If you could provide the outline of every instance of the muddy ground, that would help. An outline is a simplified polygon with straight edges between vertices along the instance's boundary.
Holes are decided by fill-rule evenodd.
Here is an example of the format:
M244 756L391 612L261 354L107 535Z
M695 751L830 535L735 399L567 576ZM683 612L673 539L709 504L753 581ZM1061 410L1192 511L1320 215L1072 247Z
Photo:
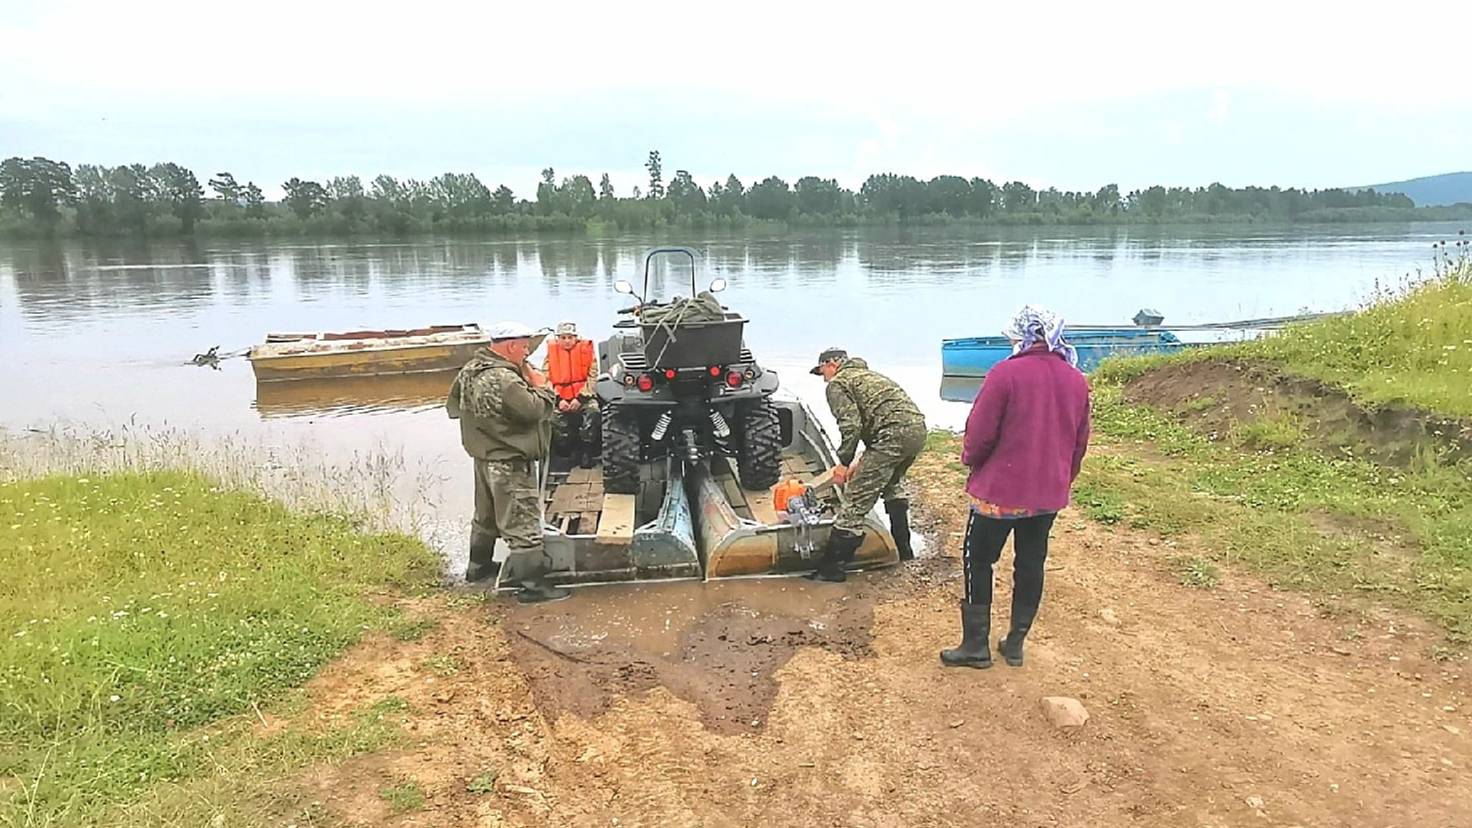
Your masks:
M1183 586L1167 561L1189 551L1147 534L1061 517L1048 566L1045 604L1021 669L943 670L936 653L958 639L960 499L930 498L927 527L941 556L829 586L791 579L581 589L569 601L533 608L448 595L418 600L407 608L442 623L418 642L368 639L312 682L308 716L332 723L390 694L410 704L408 745L313 770L293 782L299 803L346 825L800 825L804 826L1051 825L1472 825L1472 707L1466 656L1445 652L1439 631L1413 618L1371 607L1327 607L1229 571L1212 590ZM1091 716L1079 730L1056 729L1040 711L1042 697L1077 697ZM423 810L395 815L379 792L410 779L427 793ZM998 605L1007 601L1009 568L999 575Z

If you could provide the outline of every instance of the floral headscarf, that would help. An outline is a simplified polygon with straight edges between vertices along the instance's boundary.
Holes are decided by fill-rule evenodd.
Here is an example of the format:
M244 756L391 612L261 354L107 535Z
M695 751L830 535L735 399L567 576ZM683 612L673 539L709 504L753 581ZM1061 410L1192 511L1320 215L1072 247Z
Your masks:
M1048 309L1030 304L1023 307L1003 330L1005 336L1018 341L1013 350L1014 354L1027 350L1040 341L1045 343L1049 351L1061 354L1075 368L1078 364L1078 356L1075 348L1064 340L1064 320Z

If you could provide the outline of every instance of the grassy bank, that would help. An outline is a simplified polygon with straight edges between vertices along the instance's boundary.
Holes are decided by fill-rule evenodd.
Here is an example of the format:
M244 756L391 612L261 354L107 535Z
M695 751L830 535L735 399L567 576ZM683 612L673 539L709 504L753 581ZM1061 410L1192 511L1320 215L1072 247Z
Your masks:
M1472 417L1472 241L1463 236L1453 244L1442 243L1430 272L1405 283L1381 286L1366 308L1355 314L1291 328L1274 337L1221 349L1202 350L1185 355L1184 359L1250 359L1267 361L1294 375L1318 379L1343 389L1370 406L1398 402L1446 415ZM1107 367L1100 375L1106 381L1120 381L1172 360L1125 360Z
M0 825L204 823L222 814L242 815L278 772L315 759L370 749L393 738L393 710L365 710L348 729L257 734L265 712L290 704L291 692L366 630L394 625L396 616L382 597L430 582L435 574L435 558L420 542L403 535L362 533L344 518L296 513L254 494L223 490L199 474L153 471L95 475L55 475L0 483L0 564L7 573L0 594Z
M1364 605L1350 596L1373 596L1377 601L1413 610L1439 622L1453 640L1472 643L1472 461L1426 449L1402 463L1386 463L1351 419L1325 441L1313 418L1346 398L1366 412L1388 403L1418 407L1430 417L1472 415L1472 266L1464 259L1446 262L1430 280L1383 297L1360 314L1292 329L1277 338L1235 347L1109 363L1093 376L1095 444L1076 489L1075 509L1098 522L1132 528L1175 541L1181 552L1173 561L1183 583L1211 588L1222 565L1241 566L1279 586L1315 593L1326 612L1355 612ZM1171 374L1184 390L1169 404L1143 399L1141 384ZM1273 378L1309 377L1328 384L1323 397L1302 397L1302 389L1274 394ZM959 457L958 436L936 433L930 451ZM1270 368L1245 380L1215 382L1245 362ZM953 463L953 485L961 485L965 470ZM1224 393L1252 397L1228 401ZM1277 404L1297 393L1292 405Z
M1224 439L1210 439L1165 413L1127 402L1119 385L1100 381L1095 388L1095 443L1076 488L1073 508L1096 522L1130 528L1179 542L1182 551L1174 563L1184 584L1211 587L1219 565L1239 565L1266 578L1276 586L1307 591L1324 597L1326 610L1352 612L1351 602L1336 605L1339 597L1372 595L1385 602L1422 613L1442 624L1454 640L1472 641L1472 491L1466 469L1392 470L1363 459L1326 456L1313 450L1282 445L1262 449L1260 428L1248 424ZM959 435L936 433L928 450L959 458ZM966 471L957 463L951 485L963 486Z
M1386 291L1358 314L1292 328L1279 336L1218 351L1208 350L1180 357L1128 360L1105 366L1095 378L1098 403L1096 421L1105 444L1082 481L1080 503L1097 518L1199 537L1215 559L1244 564L1282 585L1329 594L1369 594L1435 618L1456 640L1472 641L1472 470L1432 445L1455 435L1438 431L1424 439L1423 450L1398 465L1383 461L1366 430L1376 409L1390 404L1434 418L1472 416L1472 266L1463 243L1442 254L1426 280ZM1132 403L1131 382L1194 362L1265 365L1284 378L1306 377L1326 383L1327 391L1292 408L1270 405L1265 398L1224 407L1236 414L1198 425L1221 402L1209 382L1172 406ZM1335 425L1333 440L1325 443L1315 415L1327 416L1339 391L1366 413L1358 425Z

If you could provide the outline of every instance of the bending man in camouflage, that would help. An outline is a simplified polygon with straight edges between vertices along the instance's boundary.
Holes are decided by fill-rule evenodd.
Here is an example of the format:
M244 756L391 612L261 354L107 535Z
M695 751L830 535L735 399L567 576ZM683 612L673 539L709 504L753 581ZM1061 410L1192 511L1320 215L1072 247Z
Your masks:
M542 338L520 322L495 324L490 330L491 344L461 368L446 399L449 416L460 421L462 444L474 462L474 507L467 581L481 581L496 574L498 567L493 558L495 539L505 539L510 556L523 556L516 569L532 572L521 580L518 599L525 603L566 598L569 592L544 580L548 565L544 548L540 492L533 466L548 455L556 396L544 376L526 361Z
M829 581L845 581L844 564L852 560L862 541L864 518L882 495L901 560L913 559L908 522L908 503L900 493L900 483L926 443L926 428L923 416L907 393L889 378L870 369L864 360L851 357L842 349L831 348L821 352L818 364L810 373L822 376L827 384L826 396L841 433L837 465L833 470L834 483L845 484L845 497L816 570L805 578ZM861 440L866 449L856 469L851 468Z

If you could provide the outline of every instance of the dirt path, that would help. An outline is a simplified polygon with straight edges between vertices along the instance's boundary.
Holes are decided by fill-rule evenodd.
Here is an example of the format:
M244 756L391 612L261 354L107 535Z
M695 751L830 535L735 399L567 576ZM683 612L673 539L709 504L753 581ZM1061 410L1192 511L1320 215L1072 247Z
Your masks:
M341 823L417 825L1305 825L1472 825L1472 708L1465 656L1437 657L1440 634L1423 623L1387 612L1325 611L1309 600L1230 573L1212 590L1182 586L1166 561L1183 550L1136 532L1088 524L1072 514L1059 520L1043 612L1029 644L1025 669L943 670L935 651L956 641L959 562L948 556L835 586L785 580L582 590L570 601L531 610L504 603L455 608L444 597L421 601L414 609L444 623L419 642L367 641L313 682L310 715L329 719L393 693L411 708L411 745L313 770L298 782L303 801L317 800ZM1057 730L1042 716L1038 700L1054 694L1079 698L1092 716L1078 731ZM425 810L393 816L378 791L407 778L427 792ZM940 549L954 555L962 504L930 502ZM466 783L490 771L495 790L472 794ZM438 675L425 665L435 658L456 664L454 675ZM998 602L1006 603L1009 568L999 576Z

